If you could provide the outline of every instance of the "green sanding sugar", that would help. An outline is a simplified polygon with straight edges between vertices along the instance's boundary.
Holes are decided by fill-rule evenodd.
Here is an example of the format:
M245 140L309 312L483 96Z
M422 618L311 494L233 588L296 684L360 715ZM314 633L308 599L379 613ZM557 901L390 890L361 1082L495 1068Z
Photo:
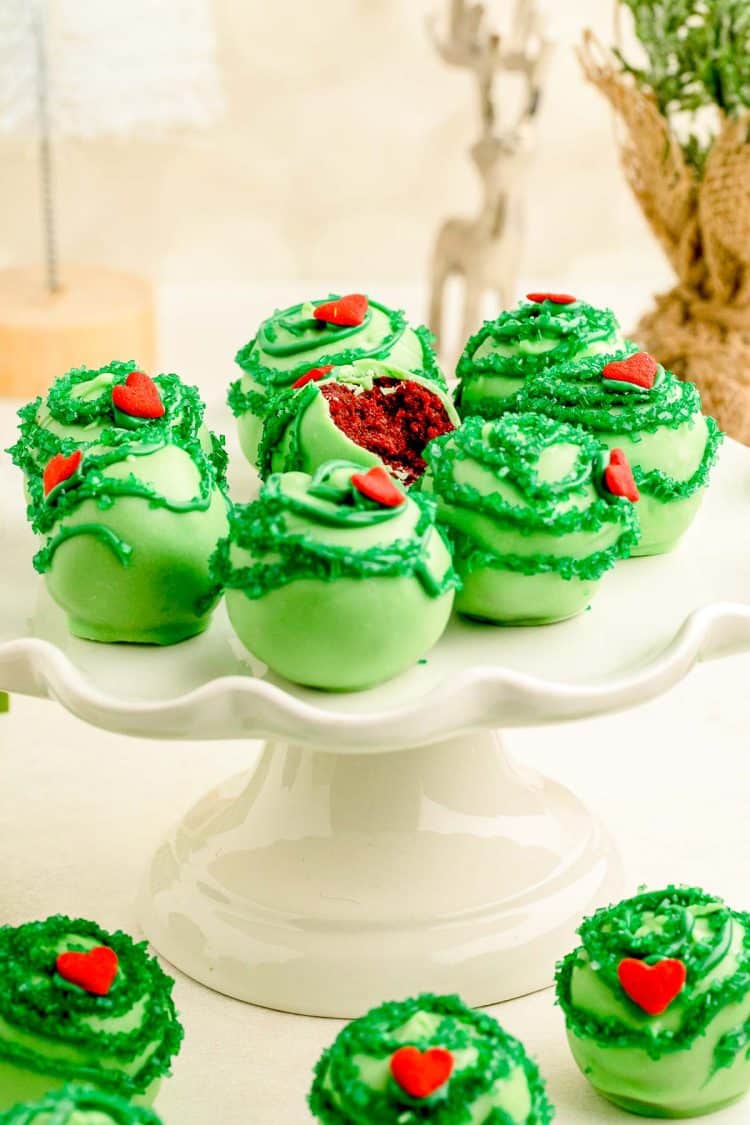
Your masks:
M314 366L347 365L362 359L387 360L406 332L413 332L417 337L421 358L417 373L435 381L445 388L445 381L438 367L433 347L434 338L426 327L410 328L402 311L392 309L370 298L368 311L363 324L354 326L339 326L314 319L312 315L314 304L302 303L284 310L278 310L262 324L256 336L237 353L235 362L258 384L267 390L291 385L313 365L308 353L315 352ZM239 381L231 386L229 401L232 411L238 416L250 410L256 413L265 410L264 396L256 391L244 389ZM378 339L371 341L369 332L374 310L383 318L384 330ZM281 368L275 364L278 358L292 361ZM337 294L323 300L338 299Z
M582 301L563 304L544 302L522 302L518 307L501 313L496 319L488 321L468 340L457 366L457 375L460 381L455 402L464 415L471 413L487 418L494 417L515 406L515 396L488 396L483 398L472 388L465 405L462 400L475 380L485 377L501 376L516 380L550 369L575 358L589 349L610 350L621 347L619 324L611 310L592 306Z
M129 429L116 425L112 402L112 387L124 383L135 364L115 363L97 370L78 368L57 380L49 392L46 407L50 418L61 425L95 427L88 442L83 445L84 455L78 472L45 496L41 470L55 454L68 455L82 446L78 439L61 435L40 419L43 404L39 398L20 410L20 438L9 451L25 475L30 497L28 516L35 532L51 537L35 557L34 565L41 573L48 569L58 545L72 534L94 534L111 546L122 563L127 562L128 545L118 544L105 524L88 523L54 536L55 528L89 499L104 513L120 498L135 497L144 500L149 508L163 508L175 512L208 511L215 488L226 489L227 457L223 438L208 432L203 425L204 407L196 388L187 385L175 374L157 375L154 380L165 408L165 415ZM181 448L195 464L200 479L196 496L184 501L173 501L138 477L136 461L170 445ZM107 469L125 462L133 464L133 471L123 476L107 475ZM89 385L100 386L104 388L88 397L79 393Z
M98 1125L144 1125L161 1125L160 1120L154 1112L148 1108L132 1105L120 1096L80 1084L69 1084L58 1091L52 1092L34 1103L19 1105L0 1115L0 1125L87 1125L93 1121Z
M601 355L577 360L560 366L549 372L530 377L518 394L519 409L540 411L558 420L582 426L613 439L620 435L639 441L639 435L665 430L676 430L701 415L701 401L698 389L693 383L680 380L671 372L660 366L653 388L645 389L603 379L602 373L606 365L619 357L612 355ZM707 417L707 437L702 457L695 471L685 480L677 480L659 468L645 470L635 462L633 466L633 474L639 490L662 501L687 499L705 487L714 464L723 435L713 418Z
M0 927L0 1019L8 1030L0 1031L0 1059L31 1070L91 1082L129 1097L144 1092L152 1082L168 1072L171 1060L179 1049L183 1034L171 995L174 982L147 951L146 943L138 943L121 931L108 932L94 922L55 914L43 921ZM118 973L106 996L95 995L64 980L56 971L57 954L67 951L86 951L99 944L113 949L118 959ZM45 1049L46 1042L56 1045L52 1053ZM126 1070L141 1058L133 1074ZM16 1028L23 1038L13 1035Z
M429 1121L439 1125L462 1125L473 1120L472 1106L491 1096L492 1087L517 1073L529 1111L522 1120L502 1105L502 1093L498 1093L495 1107L488 1106L489 1116L482 1120L503 1125L548 1125L554 1115L537 1068L525 1053L523 1046L487 1014L469 1009L458 997L423 994L412 999L382 1004L346 1026L316 1065L309 1103L314 1116L325 1125L391 1125L395 1122L411 1125ZM408 1098L390 1082L383 1090L367 1083L361 1064L386 1060L406 1044L414 1045L423 1051L436 1046L452 1052L457 1062L445 1089L437 1096L416 1102ZM413 1030L405 1039L400 1033L407 1025Z
M708 1026L721 1010L740 1001L750 992L750 915L732 911L724 902L694 887L670 886L663 890L643 893L595 913L580 925L581 946L558 963L556 978L558 1002L564 1011L568 1028L578 1036L605 1045L642 1048L652 1059L686 1049L705 1034ZM681 959L687 969L687 982L675 1004L681 1012L679 1028L656 1031L649 1027L637 1028L624 1023L614 1015L580 1009L574 1003L570 988L576 968L588 968L619 1001L629 1003L618 982L618 967L623 958L634 958L651 963L669 958ZM737 965L726 975L718 974L706 988L705 977L717 970L728 956L737 925L744 931ZM728 1059L742 1047L736 1032L720 1042L716 1067L729 1065Z
M529 377L520 395L521 409L541 409L542 404L546 404L543 412L562 421L585 426L591 429L622 433L653 431L664 426L675 429L701 411L700 393L694 384L678 380L674 374L660 366L653 388L645 389L603 379L602 373L606 365L623 357L610 354L583 358L556 366L553 371Z
M111 386L125 382L128 375L137 368L133 361L121 362L116 361L98 369L90 369L86 367L74 368L56 380L48 392L47 404L51 417L63 424L87 425L111 417ZM101 381L102 388L99 394L88 395L84 393L78 394L79 390L84 391L87 384L97 384L100 376L112 376Z
M440 576L433 575L428 556L430 539L435 534L435 503L423 495L404 499L404 505L390 509L366 498L351 485L351 475L361 468L345 462L329 462L314 475L303 493L290 487L289 481L298 474L273 474L264 484L259 499L248 505L237 505L230 514L230 536L220 544L212 560L212 571L219 587L237 589L253 600L302 578L332 581L342 578L359 578L416 576L430 597L438 597L458 584L452 567ZM398 537L358 549L355 539L344 543L324 534L325 527L351 531L398 522L409 504L418 508L418 519L409 537ZM254 561L248 566L238 566L233 559L234 546L250 553Z
M510 413L488 422L476 417L466 419L459 429L432 442L425 452L432 490L440 503L440 515L449 526L459 570L465 573L485 567L496 567L528 575L554 573L568 579L596 580L619 558L627 557L638 538L638 524L634 506L628 501L608 494L601 484L603 449L597 438L584 430L542 415ZM592 551L584 556L520 550L524 539L538 533L559 538L580 533L596 534L607 526L621 527L621 534L607 548ZM473 516L486 517L499 528L518 534L518 551L493 552L473 533ZM556 447L569 447L576 451L566 472L546 477L541 471L544 455ZM512 486L513 498L506 491L471 482L462 468L469 463L503 486Z

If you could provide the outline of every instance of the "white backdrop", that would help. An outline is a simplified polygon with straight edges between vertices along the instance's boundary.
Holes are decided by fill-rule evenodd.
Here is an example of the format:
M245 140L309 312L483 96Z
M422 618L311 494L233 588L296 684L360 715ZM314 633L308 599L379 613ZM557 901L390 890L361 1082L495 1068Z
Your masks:
M468 76L443 66L432 49L424 29L427 12L448 6L448 0L327 0L324 6L301 0L215 0L217 35L227 114L217 126L160 142L62 141L57 149L63 249L69 258L126 265L172 279L241 280L362 278L362 286L421 278L435 226L448 213L472 210L476 186L466 152L476 126L475 92ZM528 188L528 234L524 274L552 284L557 277L619 276L664 282L666 270L620 177L610 115L597 93L585 86L572 50L586 24L611 40L611 0L546 0L551 32L558 41L540 124L539 151ZM0 263L30 260L38 250L34 153L30 145L0 138ZM500 13L510 0L487 0ZM138 60L134 57L132 81L138 83Z

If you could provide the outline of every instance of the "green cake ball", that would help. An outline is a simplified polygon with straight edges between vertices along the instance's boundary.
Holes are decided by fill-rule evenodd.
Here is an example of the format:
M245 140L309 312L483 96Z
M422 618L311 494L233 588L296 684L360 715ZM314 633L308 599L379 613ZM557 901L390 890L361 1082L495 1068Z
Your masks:
M254 504L236 507L231 517L229 537L220 544L214 559L214 572L220 586L226 587L229 618L244 646L274 671L299 684L330 690L359 690L395 676L423 657L443 633L450 614L456 580L447 546L436 527L433 501L422 496L408 497L381 466L365 470L350 462L331 462L312 476L298 472L271 475Z
M653 555L671 550L691 523L701 502L722 436L714 419L702 415L700 393L694 384L682 381L659 365L651 355L638 352L625 357L607 356L578 360L527 381L518 398L523 409L539 410L558 420L579 424L591 430L609 448L622 448L632 465L634 477L641 495L639 506L641 537L633 555Z
M681 1118L710 1113L741 1098L750 1087L750 915L733 911L720 900L694 888L670 886L664 890L644 893L587 917L580 928L581 945L559 964L557 974L557 995L566 1019L570 1046L578 1066L601 1094L622 1108L645 1116Z
M544 372L561 363L596 354L619 352L624 346L619 325L612 311L594 307L566 294L530 293L526 302L488 322L468 341L458 363L457 374L460 381L455 400L463 418L474 414L490 419L517 408L517 395L527 377Z
M196 389L185 386L177 375L159 375L153 381L139 371L134 362L113 362L99 369L76 368L54 381L45 399L40 396L19 410L19 440L9 451L29 482L41 474L51 458L61 452L68 454L96 443L104 432L112 428L114 419L122 427L134 428L158 420L161 427L170 430L191 432L196 425L199 439L204 450L212 456L222 473L226 465L224 439L212 434L202 423L203 407ZM133 397L133 385L143 398L141 417L116 408L113 402L113 388L129 381L131 387L116 394ZM161 405L153 396L152 381L156 385Z
M432 336L425 327L410 327L403 314L361 294L352 294L307 302L276 312L262 323L254 339L238 352L236 359L244 374L230 388L229 405L237 418L241 447L251 464L256 465L264 423L272 410L275 393L291 387L310 374L314 375L361 360L379 360L407 372L418 375L447 389L432 348Z
M619 451L609 456L595 437L580 428L535 414L508 414L494 420L467 419L458 430L429 444L425 454L429 466L421 487L437 498L439 522L447 528L454 547L454 563L463 585L456 597L456 609L467 616L496 623L522 625L562 621L585 609L600 578L618 559L628 556L638 538L637 493L626 460Z
M554 1115L536 1066L527 1056L521 1043L512 1037L489 1015L471 1010L458 997L423 994L413 999L381 1005L345 1027L318 1062L309 1101L313 1116L324 1125L417 1125L424 1122L449 1125L548 1125Z
M171 995L173 982L146 951L145 943L137 944L124 932L107 932L91 921L56 915L42 921L0 928L0 1110L42 1097L71 1081L85 1083L132 1100L150 1104L181 1043L183 1033Z
M30 523L44 541L33 563L45 577L50 594L66 613L73 634L91 640L170 644L197 634L207 627L215 599L208 561L228 527L225 488L226 457L222 442L203 425L204 408L196 389L185 385L176 375L147 376L128 364L114 364L98 371L76 370L56 381L45 402L38 400L22 410L20 437L11 452L26 478Z
M53 1092L32 1103L19 1104L4 1113L0 1113L0 1125L161 1125L160 1120L153 1111L145 1107L132 1104L120 1096L85 1085L70 1084L57 1091Z
M304 375L296 385L269 394L269 408L262 425L257 467L263 479L271 472L299 470L312 473L328 460L345 460L365 466L383 465L408 487L424 472L423 450L430 440L453 429L460 422L449 396L433 381L375 361L366 360Z

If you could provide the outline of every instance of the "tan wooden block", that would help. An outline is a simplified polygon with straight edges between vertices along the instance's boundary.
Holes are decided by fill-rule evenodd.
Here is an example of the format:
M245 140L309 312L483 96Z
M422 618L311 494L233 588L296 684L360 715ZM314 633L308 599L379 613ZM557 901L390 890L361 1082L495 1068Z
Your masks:
M0 271L0 395L27 398L44 391L56 377L77 366L101 367L113 360L134 360L147 371L153 371L156 357L154 297L151 283L140 277L103 268L78 266L65 269L60 290L51 295L44 286L40 268L13 268Z

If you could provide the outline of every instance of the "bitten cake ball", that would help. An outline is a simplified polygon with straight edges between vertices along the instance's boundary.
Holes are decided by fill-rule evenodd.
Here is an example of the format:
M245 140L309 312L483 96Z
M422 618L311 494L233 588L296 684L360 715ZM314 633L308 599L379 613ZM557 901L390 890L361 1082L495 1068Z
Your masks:
M269 395L269 408L262 426L257 467L262 478L273 472L299 470L312 473L328 460L342 459L365 466L383 465L408 487L424 472L423 450L430 440L452 430L459 421L449 396L432 380L369 360L305 374L296 384Z
M365 469L349 462L331 462L312 476L297 472L271 475L256 502L233 510L228 538L219 546L214 561L215 578L227 591L227 608L231 622L245 647L274 671L299 684L331 690L352 690L368 687L399 674L425 655L443 633L450 614L456 580L447 546L435 525L434 503L425 497L408 497L381 466Z
M578 360L526 381L518 399L524 409L537 410L561 421L575 423L590 429L608 448L621 448L629 459L641 497L639 508L641 538L634 555L653 555L671 550L692 522L705 491L722 436L714 419L702 415L700 393L694 384L680 380L647 353L638 352L625 357L607 356Z
M0 928L0 1109L40 1098L70 1082L85 1083L127 1099L150 1103L180 1046L183 1034L171 996L173 982L141 945L119 930L109 933L92 921L56 915L42 921Z
M566 294L529 293L526 302L488 322L468 341L458 363L457 374L460 381L456 396L456 404L462 417L476 415L490 419L517 408L517 393L528 376L546 371L558 364L601 353L619 352L624 346L618 321L610 310L597 308Z
M437 499L439 523L446 528L454 548L454 564L463 585L456 597L456 609L466 615L491 622L520 625L549 623L569 618L585 609L601 576L619 559L628 556L638 538L638 494L626 458L619 450L609 454L594 436L581 429L538 414L508 414L487 423L478 417L466 419L458 430L429 444L425 454L429 468L422 482L423 490Z
M30 523L43 541L33 565L45 578L50 594L66 613L71 633L95 641L171 644L201 632L208 625L215 600L208 561L228 526L223 441L210 433L203 424L204 407L196 389L185 385L176 375L159 375L152 379L129 364L113 364L102 370L76 369L55 382L45 402L37 400L21 411L20 439L10 452L25 475Z
M742 1097L750 1087L750 915L732 911L724 902L698 889L671 886L663 890L644 893L597 912L580 926L581 945L557 967L557 996L566 1018L569 1042L577 1064L598 1092L622 1108L646 1116L681 1118L712 1112Z
M276 312L262 323L255 337L237 353L236 361L244 373L230 388L229 405L237 418L241 446L249 462L255 466L258 462L258 449L265 422L272 412L275 394L359 360L381 361L434 383L445 391L446 385L432 348L432 336L426 328L409 326L403 314L361 294L311 301Z
M318 1062L309 1101L313 1116L324 1125L372 1125L376 1122L413 1125L424 1122L449 1125L548 1125L554 1115L537 1068L519 1041L513 1038L489 1015L469 1009L458 997L423 994L413 999L383 1004L346 1026Z
M84 1085L70 1084L59 1091L51 1093L32 1103L19 1104L4 1113L0 1113L0 1125L161 1125L161 1121L153 1111L145 1107L134 1105L119 1096Z

